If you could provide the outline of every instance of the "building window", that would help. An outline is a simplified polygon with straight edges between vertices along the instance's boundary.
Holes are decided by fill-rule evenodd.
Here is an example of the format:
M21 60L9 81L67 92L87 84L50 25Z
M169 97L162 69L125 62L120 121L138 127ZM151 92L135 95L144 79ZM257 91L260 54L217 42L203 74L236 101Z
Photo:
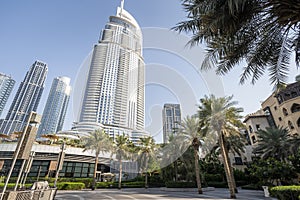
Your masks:
M297 122L297 126L300 127L300 118L298 118Z
M286 116L288 115L288 112L286 108L282 108L284 109L282 110L285 117Z
M249 132L252 133L253 131L252 127L249 125Z
M300 111L300 104L294 103L291 108L291 112L293 113L298 112Z
M294 128L294 127L291 121L288 121L288 125L291 130L295 129Z
M261 131L260 124L256 124L256 128L258 132L260 129Z
M255 144L257 141L255 136L252 136L251 139L253 144Z
M235 157L235 165L243 165L243 162L241 157Z
M280 117L277 119L280 121L282 121L282 118Z
M274 106L274 110L277 110L277 106Z

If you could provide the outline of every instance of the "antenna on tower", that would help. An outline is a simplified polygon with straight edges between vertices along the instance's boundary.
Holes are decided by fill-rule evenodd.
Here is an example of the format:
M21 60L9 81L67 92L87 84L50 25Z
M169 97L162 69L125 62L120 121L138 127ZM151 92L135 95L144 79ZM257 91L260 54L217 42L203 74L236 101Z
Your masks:
M122 14L122 12L124 8L124 0L121 0L121 6L120 17Z

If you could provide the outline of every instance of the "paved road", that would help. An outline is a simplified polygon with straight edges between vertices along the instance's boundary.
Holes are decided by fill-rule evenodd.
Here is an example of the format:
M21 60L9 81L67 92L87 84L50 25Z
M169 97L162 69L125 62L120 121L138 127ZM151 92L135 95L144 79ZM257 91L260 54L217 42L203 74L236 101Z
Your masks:
M101 189L93 191L89 190L75 191L58 191L55 200L95 200L99 199L108 200L149 200L153 199L166 200L187 200L185 199L194 200L210 199L219 200L225 200L229 199L229 194L228 189L212 189L208 191L204 191L204 194L198 195L196 191L187 190L183 191L178 190L174 191L165 191L160 188L156 188L144 189L140 188L138 189L124 189L120 190L114 189ZM244 190L240 189L237 195L237 199L246 200L271 200L274 198L265 198L262 191Z

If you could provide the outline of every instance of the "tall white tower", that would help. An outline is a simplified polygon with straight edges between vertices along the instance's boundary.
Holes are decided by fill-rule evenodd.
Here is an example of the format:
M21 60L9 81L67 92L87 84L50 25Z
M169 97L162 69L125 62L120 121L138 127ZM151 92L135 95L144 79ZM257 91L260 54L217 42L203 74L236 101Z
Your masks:
M62 130L67 109L70 97L71 88L70 83L70 78L66 77L58 77L53 80L53 81L51 89L49 93L48 97L43 113L42 117L41 124L38 131L37 137L38 137L43 134L56 133Z
M9 134L15 132L21 132L27 123L29 115L32 111L36 112L44 89L44 84L48 70L47 64L41 61L35 61L27 73L24 79L21 83L16 94L8 112L5 119L0 120L0 133Z
M118 7L116 15L109 18L109 21L102 32L98 43L94 47L83 99L78 123L72 129L83 127L87 128L97 128L93 125L101 124L111 136L129 132L133 130L144 131L144 68L145 66L142 54L142 32L137 22L123 7L124 2L122 0L121 7Z

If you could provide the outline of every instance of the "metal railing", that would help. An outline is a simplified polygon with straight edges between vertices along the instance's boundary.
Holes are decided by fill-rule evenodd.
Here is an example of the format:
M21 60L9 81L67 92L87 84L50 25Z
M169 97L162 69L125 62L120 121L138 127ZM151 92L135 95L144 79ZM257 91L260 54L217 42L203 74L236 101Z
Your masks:
M54 200L54 198L56 194L57 189L55 188L49 188L51 189L38 190L34 190L16 191L9 191L5 192L4 197L3 195L3 200Z

